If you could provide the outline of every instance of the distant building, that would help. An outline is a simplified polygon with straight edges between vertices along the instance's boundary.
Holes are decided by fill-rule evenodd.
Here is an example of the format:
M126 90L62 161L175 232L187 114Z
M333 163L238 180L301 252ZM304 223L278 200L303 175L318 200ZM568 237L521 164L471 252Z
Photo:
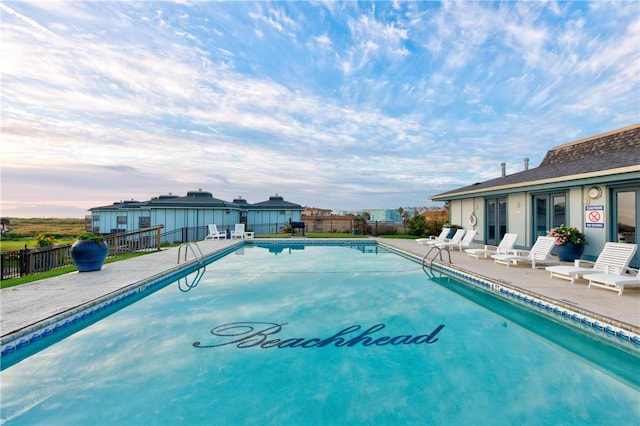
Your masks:
M190 236L189 232L204 233L208 224L216 224L220 230L232 229L236 223L243 223L257 235L262 234L276 233L290 221L300 221L303 206L286 201L277 194L265 201L252 204L239 197L230 202L215 198L211 192L199 190L187 192L187 196L163 195L148 201L126 201L116 202L111 205L91 208L87 219L93 232L106 234L131 231L160 225L164 225L163 234L172 236L167 238L168 242L202 239L204 235Z
M640 221L640 123L622 129L557 146L548 151L539 167L529 169L526 158L524 171L508 175L503 162L501 177L473 184L430 197L431 200L449 202L449 221L477 231L477 239L484 244L497 244L506 232L518 234L517 246L531 247L538 236L546 235L550 229L562 224L580 229L586 234L587 244L583 256L593 259L599 254L606 241L636 243ZM640 265L637 253L631 263L635 268Z
M246 223L248 228L253 230L257 235L262 234L271 234L276 233L290 222L300 222L303 209L301 205L290 202L284 200L282 196L276 195L270 196L269 200L248 205L242 210L247 212ZM242 217L240 223L244 223Z
M397 209L366 209L362 211L368 213L370 217L368 222L376 222L374 221L383 222L392 222L397 223L403 221L402 216Z
M302 214L305 216L330 216L335 213L330 209L324 209L312 207L305 207Z

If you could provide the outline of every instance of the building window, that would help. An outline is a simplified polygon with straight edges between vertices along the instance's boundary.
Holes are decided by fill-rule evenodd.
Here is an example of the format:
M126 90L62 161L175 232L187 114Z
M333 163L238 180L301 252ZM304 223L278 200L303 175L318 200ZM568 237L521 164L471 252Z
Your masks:
M551 223L551 227L556 227L566 223L566 199L565 195L555 195L551 197L553 208L553 215Z
M127 216L117 216L117 224L127 224Z
M552 228L563 224L570 226L567 222L566 210L566 195L563 193L557 193L553 194L543 194L534 196L533 206L534 210L533 218L534 234L535 239L540 236L546 236L548 231Z
M141 216L138 221L139 223L139 228L147 228L151 226L151 217L149 216Z

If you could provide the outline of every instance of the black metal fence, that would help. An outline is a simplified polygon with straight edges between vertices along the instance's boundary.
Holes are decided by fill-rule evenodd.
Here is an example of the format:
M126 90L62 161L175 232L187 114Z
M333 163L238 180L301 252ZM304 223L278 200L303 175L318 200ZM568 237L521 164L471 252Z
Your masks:
M168 245L192 241L196 241L203 240L207 236L208 232L208 227L204 226L199 227L188 227L176 229L165 233L161 233L161 244Z
M19 277L72 265L71 250L72 243L46 247L3 252L0 254L1 272L0 276L2 280ZM105 235L104 238L108 245L109 249L107 257L112 257L127 253L160 250L162 240L160 231L164 226L158 226L141 230L116 234Z

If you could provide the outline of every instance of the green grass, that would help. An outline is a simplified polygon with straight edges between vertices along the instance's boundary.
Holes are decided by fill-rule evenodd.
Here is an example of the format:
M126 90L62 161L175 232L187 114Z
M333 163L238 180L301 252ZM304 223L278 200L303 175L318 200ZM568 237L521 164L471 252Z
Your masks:
M367 238L367 235L354 235L351 233L337 233L333 232L325 233L311 233L307 232L304 236L308 238ZM411 235L401 234L391 234L389 235L379 235L379 237L384 238L409 239L415 239L420 237ZM284 233L280 233L278 234L266 234L256 235L255 238L292 238L290 233L282 234ZM296 233L295 236L303 236L300 234Z
M355 235L351 233L307 233L304 235L308 238L367 238L367 236L363 235Z
M40 280L66 274L68 273L77 271L76 267L72 265L54 269L44 272L28 275L21 277L4 280L0 281L0 288L2 289L15 286ZM111 263L148 254L154 252L139 252L137 253L129 253L106 259L105 263Z
M421 237L413 236L415 235L397 234L394 234L390 235L379 235L380 238L399 239L409 239L414 240Z
M28 249L32 249L37 248L36 240L33 238L26 237L18 239L6 240L0 241L0 252L11 251L16 251L24 249L26 244ZM63 239L55 241L55 245L65 244L72 243L76 241L75 237L74 239Z

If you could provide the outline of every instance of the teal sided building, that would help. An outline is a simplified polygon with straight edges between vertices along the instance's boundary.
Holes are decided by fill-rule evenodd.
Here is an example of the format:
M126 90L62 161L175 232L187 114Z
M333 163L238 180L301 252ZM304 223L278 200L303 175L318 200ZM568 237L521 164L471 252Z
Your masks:
M265 201L251 204L241 197L230 202L215 198L211 192L199 190L187 192L186 196L163 195L148 201L126 201L116 202L111 205L88 209L90 213L86 218L86 227L96 233L106 234L127 232L162 225L163 241L170 243L203 239L207 233L207 225L216 224L219 230L233 229L236 223L245 224L245 229L253 231L256 235L276 233L290 222L300 221L303 209L301 205L286 201L283 197L276 194Z

